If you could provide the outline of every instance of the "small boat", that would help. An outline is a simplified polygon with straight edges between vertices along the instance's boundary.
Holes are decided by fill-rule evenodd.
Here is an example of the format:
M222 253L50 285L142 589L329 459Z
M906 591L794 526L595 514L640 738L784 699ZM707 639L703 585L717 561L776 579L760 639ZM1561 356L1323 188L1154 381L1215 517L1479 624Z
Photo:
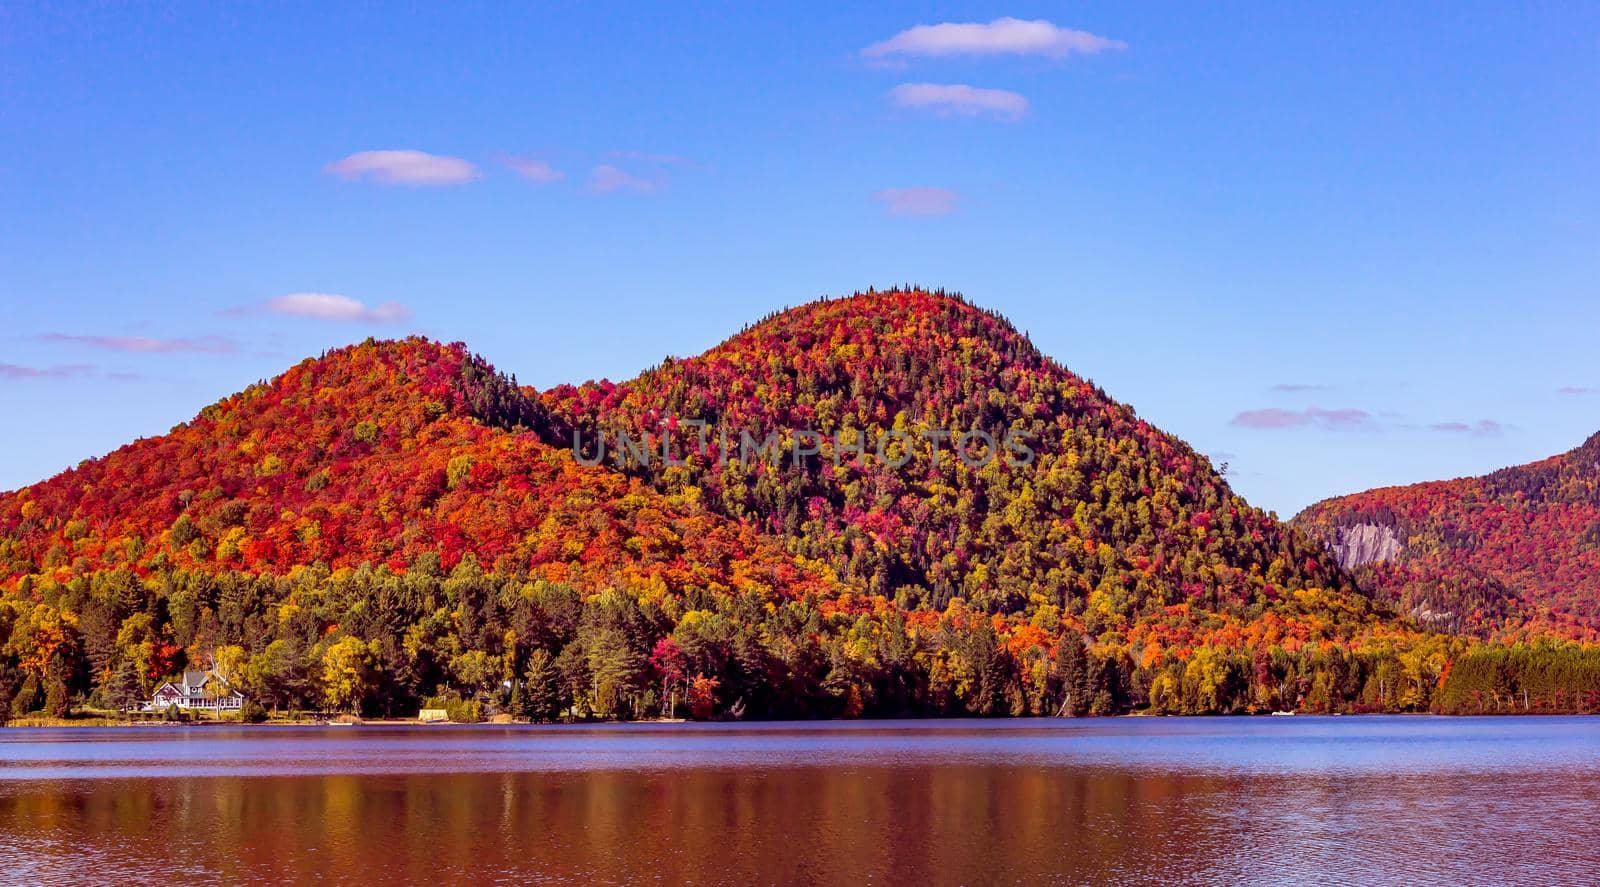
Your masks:
M1295 716L1297 712L1291 711L1274 711L1270 712L1271 716Z

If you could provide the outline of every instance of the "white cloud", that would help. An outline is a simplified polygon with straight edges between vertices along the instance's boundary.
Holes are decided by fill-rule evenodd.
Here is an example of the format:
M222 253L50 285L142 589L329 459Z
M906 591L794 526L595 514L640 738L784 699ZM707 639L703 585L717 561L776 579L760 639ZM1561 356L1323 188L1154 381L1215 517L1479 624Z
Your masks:
M890 98L897 106L932 110L941 116L973 116L990 115L1003 120L1017 120L1026 115L1030 104L1024 96L1005 90L981 88L960 84L909 83L898 86L889 93Z
M308 292L293 293L267 300L261 307L268 312L283 315L330 320L375 322L396 322L406 320L411 312L401 303L392 301L370 307L358 300L343 295Z
M658 189L659 181L634 175L610 164L600 164L591 171L589 186L594 192L607 193L626 190L642 193L649 193Z
M862 56L869 58L900 56L941 57L967 55L1039 55L1058 58L1074 54L1096 54L1103 51L1126 49L1126 43L1077 30L1062 28L1043 20L1029 21L1006 17L986 23L946 23L916 26L862 50Z
M480 177L479 171L471 162L458 158L431 154L413 150L377 150L356 153L324 166L324 172L348 180L364 179L383 184L426 186L442 186L466 184Z
M546 163L532 159L517 157L504 157L501 163L523 178L539 184L546 184L555 182L565 178L565 173L552 167Z
M960 198L955 192L935 187L911 187L906 188L878 190L871 195L873 200L883 205L890 215L903 216L937 216L948 215L956 210Z

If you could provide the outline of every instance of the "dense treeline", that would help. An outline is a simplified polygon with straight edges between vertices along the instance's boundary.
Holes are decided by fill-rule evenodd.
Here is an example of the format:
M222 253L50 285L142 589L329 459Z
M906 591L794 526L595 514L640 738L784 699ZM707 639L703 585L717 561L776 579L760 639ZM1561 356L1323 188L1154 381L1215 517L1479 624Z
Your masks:
M1600 646L1560 645L1489 647L1447 636L1370 633L1356 640L1317 636L1307 622L1287 622L1279 632L1239 641L1238 625L1221 624L1191 649L1160 651L1153 640L1125 644L1068 627L983 615L956 600L941 611L903 612L882 598L813 598L776 602L744 593L653 594L647 589L584 590L539 579L486 574L470 558L445 575L431 557L402 574L383 567L331 572L318 566L284 577L178 572L138 577L125 570L28 584L25 595L0 603L0 711L19 716L38 710L59 716L75 703L125 710L148 698L156 684L190 666L212 667L263 707L409 717L421 706L443 707L464 721L503 712L531 720L675 716L775 718L918 716L1109 715L1139 710L1175 714L1254 713L1286 709L1314 712L1502 712L1596 711L1600 706Z
M1600 712L1600 646L1569 643L1474 647L1455 660L1439 694L1438 706L1441 711L1464 714Z

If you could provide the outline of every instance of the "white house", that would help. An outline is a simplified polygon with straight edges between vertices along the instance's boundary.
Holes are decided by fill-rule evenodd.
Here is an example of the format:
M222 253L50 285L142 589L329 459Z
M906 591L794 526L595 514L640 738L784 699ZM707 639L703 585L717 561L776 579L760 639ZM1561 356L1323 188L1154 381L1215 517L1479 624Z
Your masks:
M142 707L146 711L164 711L174 705L183 710L201 710L232 711L242 708L244 696L230 687L212 671L185 671L181 683L165 682L155 692L152 699Z

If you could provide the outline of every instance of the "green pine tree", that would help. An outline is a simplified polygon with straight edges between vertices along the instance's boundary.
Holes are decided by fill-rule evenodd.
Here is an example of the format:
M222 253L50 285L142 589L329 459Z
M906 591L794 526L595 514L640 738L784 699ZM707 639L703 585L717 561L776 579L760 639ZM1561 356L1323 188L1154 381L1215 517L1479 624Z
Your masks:
M556 719L564 707L561 686L561 678L553 657L544 648L536 648L529 654L527 667L523 679L514 692L512 707L513 713L533 721L548 721ZM517 697L520 690L520 703Z

